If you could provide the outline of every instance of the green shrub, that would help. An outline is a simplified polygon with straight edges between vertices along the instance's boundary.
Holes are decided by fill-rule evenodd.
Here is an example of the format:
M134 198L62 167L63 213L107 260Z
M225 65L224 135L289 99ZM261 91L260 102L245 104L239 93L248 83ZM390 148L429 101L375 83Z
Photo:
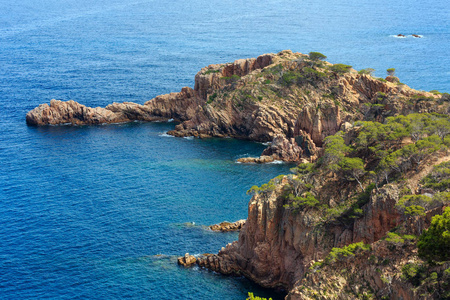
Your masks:
M310 266L309 270L314 271L315 271L322 267L323 263L324 262L318 261L316 262Z
M301 76L299 78L299 82L304 83L309 83L313 85L317 82L315 81L319 81L327 77L327 74L321 72L309 67L304 67L302 70Z
M219 73L220 71L221 70L208 69L207 71L203 73L203 75L207 75L213 73Z
M376 69L369 68L365 68L367 69L363 69L358 72L358 74L361 74L372 75L375 70Z
M309 54L309 58L314 61L326 60L324 59L328 58L323 54L319 52L310 52Z
M289 204L284 205L285 208L292 208L296 210L304 208L315 207L319 204L319 202L314 196L314 195L309 192L306 192L303 196L299 196L295 197L293 194L289 194L288 199L292 202Z
M395 245L400 245L404 244L405 240L400 236L397 234L393 232L388 232L385 240L389 243Z
M418 245L418 256L429 261L445 261L450 260L450 207L447 207L442 215L437 215L432 218L431 224L429 228L423 232L419 238Z
M353 66L342 64L335 64L329 67L329 69L333 72L340 74L348 73L352 67Z
M417 236L413 235L403 235L403 237L405 240L412 241L417 239Z
M406 280L410 282L415 286L419 286L420 285L422 280L426 275L425 276L425 271L426 271L424 266L420 264L410 263L408 263L402 267L402 276L401 274L402 279Z
M259 187L256 185L253 186L245 193L250 194L256 194L274 191L276 188L277 184L280 184L282 180L285 176L286 175L282 174L272 179L267 183L261 185L261 187Z
M291 71L286 71L282 76L282 83L285 85L289 86L293 84L297 83L301 75L297 72Z
M328 264L336 262L336 261L345 257L351 256L355 256L358 252L371 250L371 249L370 245L366 244L363 243L365 242L357 242L359 243L354 243L344 247L340 248L333 248L329 254L327 256L324 261Z
M388 71L387 72L388 76L394 76L395 74L395 68L390 68L386 70Z
M405 212L408 207L414 207L408 210L409 212L413 212L414 210L418 211L422 210L418 207L422 207L423 211L425 211L425 208L429 208L433 205L432 204L433 201L431 197L424 195L407 195L400 198L400 199L396 205L396 207L404 211Z
M239 80L241 77L235 74L229 77L221 77L222 80L226 80L224 81L228 84L233 83Z
M310 173L313 169L314 168L314 164L312 163L301 163L296 167L291 169L292 172L298 174L306 174Z
M405 208L405 215L410 216L424 216L426 215L424 207L417 205L412 205L410 206Z
M434 167L430 174L425 177L421 182L424 186L425 187L434 189L440 191L444 191L448 189L450 189L450 162L444 162Z
M256 296L254 296L254 294L250 292L248 292L248 298L245 300L272 300L272 298L269 298L269 299Z
M217 97L217 93L213 93L213 94L209 96L207 103L209 104L213 102Z

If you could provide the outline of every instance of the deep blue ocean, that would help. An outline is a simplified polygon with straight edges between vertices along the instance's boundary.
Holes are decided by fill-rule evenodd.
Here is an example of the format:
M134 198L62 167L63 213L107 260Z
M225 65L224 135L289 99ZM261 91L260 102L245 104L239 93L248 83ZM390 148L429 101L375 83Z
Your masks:
M265 145L231 139L188 139L168 137L165 132L174 128L175 123L139 123L99 126L69 127L26 127L25 113L50 99L73 100L89 106L105 106L110 103L128 101L142 103L160 94L179 91L184 85L193 87L195 74L204 66L286 49L305 53L316 51L324 53L330 62L350 64L357 69L370 67L376 69L375 75L384 77L386 68L395 68L401 81L417 89L450 92L450 9L447 1L374 1L364 0L336 1L246 1L224 0L219 1L103 0L0 0L0 299L244 299L250 290L261 296L280 296L256 286L243 278L227 277L197 268L185 269L176 266L176 255L218 252L221 247L237 239L237 233L223 234L204 230L204 225L246 218L249 198L245 193L254 183L259 185L280 174L289 172L289 164L247 165L234 163L238 157L260 154ZM423 38L413 38L410 34L420 34ZM393 37L400 33L408 36L404 38Z

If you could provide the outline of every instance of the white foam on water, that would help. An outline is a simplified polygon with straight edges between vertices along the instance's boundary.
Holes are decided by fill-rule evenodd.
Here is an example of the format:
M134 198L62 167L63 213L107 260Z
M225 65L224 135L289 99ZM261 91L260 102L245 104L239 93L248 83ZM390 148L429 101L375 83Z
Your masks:
M282 164L285 162L280 160L279 160L275 160L271 162L268 163L271 164Z
M161 137L173 137L171 138L175 137L166 133L168 132L164 132L164 133L158 135Z

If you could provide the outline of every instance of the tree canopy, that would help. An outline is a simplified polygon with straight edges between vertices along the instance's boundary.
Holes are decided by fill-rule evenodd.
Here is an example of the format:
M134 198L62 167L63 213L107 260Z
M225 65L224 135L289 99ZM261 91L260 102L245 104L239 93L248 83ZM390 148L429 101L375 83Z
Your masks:
M317 61L324 60L328 57L323 54L319 52L310 52L309 54L309 58L314 61Z
M432 218L431 224L428 230L425 230L419 238L418 245L418 253L420 257L429 261L435 261L437 262L450 260L450 207L447 207L442 215L437 215Z

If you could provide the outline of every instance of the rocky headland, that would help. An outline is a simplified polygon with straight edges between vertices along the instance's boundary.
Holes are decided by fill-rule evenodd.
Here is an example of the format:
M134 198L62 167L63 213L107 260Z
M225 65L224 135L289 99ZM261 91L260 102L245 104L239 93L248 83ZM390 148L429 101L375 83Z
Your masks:
M323 56L283 51L277 54L267 54L254 58L205 67L196 76L194 89L184 87L181 92L159 96L141 105L133 103L114 103L104 108L88 108L73 101L63 102L52 99L50 106L43 104L28 113L26 118L28 125L93 124L174 119L181 123L170 134L175 136L216 137L231 137L271 143L258 158L242 158L240 162L263 163L278 160L299 162L292 174L278 176L260 187L254 186L247 192L253 195L248 205L248 218L240 230L238 240L223 247L218 254L209 254L197 258L187 254L178 260L179 264L187 266L194 264L224 274L244 276L265 287L286 289L289 299L450 299L450 207L450 145L449 94L412 90L391 74L384 79L371 76L369 70L356 71L349 66L321 61ZM228 223L217 230L232 226Z
M264 162L272 160L297 161L304 159L314 159L318 157L325 137L335 133L354 121L368 119L382 120L388 116L413 112L446 112L448 105L442 101L442 95L414 90L399 82L393 82L356 71L347 66L313 60L307 55L286 50L276 54L265 54L255 58L241 59L231 63L211 65L202 69L196 74L194 88L184 87L180 92L162 95L148 101L144 105L128 102L111 104L103 108L90 108L73 101L50 100L50 105L43 104L27 113L26 122L30 125L90 125L138 121L161 121L173 119L181 123L169 134L176 136L215 137L230 137L273 143L261 154L272 158L264 158L253 162Z
M302 169L295 175L281 175L265 186L253 190L254 194L249 204L247 221L240 233L238 240L222 248L218 254L199 257L197 265L223 274L244 276L266 287L283 289L289 292L285 299L447 299L450 295L450 261L430 264L418 255L417 239L430 224L433 216L441 214L446 206L450 205L449 193L445 191L445 199L437 200L432 204L426 200L419 204L424 206L423 213L411 214L405 213L404 200L409 197L428 197L436 199L442 196L440 190L425 188L423 178L431 178L440 164L450 160L446 151L429 160L425 168L418 171L408 171L409 179L396 181L377 188L369 184L362 193L356 183L319 169L305 173ZM446 182L444 190L449 192L450 186Z

